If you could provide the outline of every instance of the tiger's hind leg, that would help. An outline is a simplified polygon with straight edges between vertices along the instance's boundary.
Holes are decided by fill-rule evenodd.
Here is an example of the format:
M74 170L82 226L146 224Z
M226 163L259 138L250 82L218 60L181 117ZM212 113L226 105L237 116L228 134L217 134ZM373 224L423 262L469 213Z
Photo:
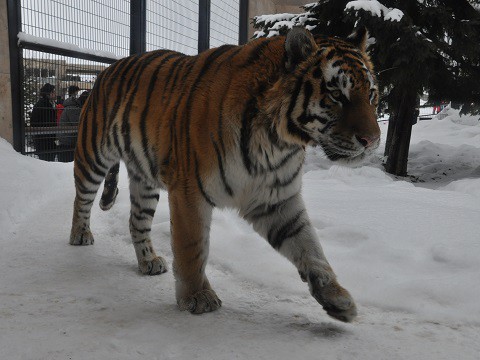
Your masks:
M71 245L91 245L95 242L90 229L90 219L91 209L98 189L106 174L108 167L103 168L95 164L93 160L87 161L76 155L74 165L74 173L76 192L74 204L70 242Z
M99 204L100 208L105 211L110 209L114 204L119 191L118 189L119 169L119 163L117 163L111 167L108 172L104 183L104 187Z
M156 255L150 238L150 234L152 222L159 199L159 189L147 185L131 176L130 179L130 195L131 203L130 226L130 231L138 262L139 271L143 274L150 275L155 275L163 273L167 271L167 265L165 260L161 257Z

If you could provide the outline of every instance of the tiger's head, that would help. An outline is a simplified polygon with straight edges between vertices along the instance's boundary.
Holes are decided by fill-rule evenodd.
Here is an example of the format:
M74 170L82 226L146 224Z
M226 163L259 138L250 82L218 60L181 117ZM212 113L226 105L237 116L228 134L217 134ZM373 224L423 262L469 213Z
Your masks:
M376 109L378 102L378 90L372 64L366 50L366 42L368 35L366 29L358 31L345 40L329 37L314 38L308 31L302 28L293 28L287 35L285 41L285 73L274 86L273 91L280 99L276 111L277 131L282 139L302 145L320 145L329 159L349 164L357 163L374 152L380 141L380 129L377 122Z

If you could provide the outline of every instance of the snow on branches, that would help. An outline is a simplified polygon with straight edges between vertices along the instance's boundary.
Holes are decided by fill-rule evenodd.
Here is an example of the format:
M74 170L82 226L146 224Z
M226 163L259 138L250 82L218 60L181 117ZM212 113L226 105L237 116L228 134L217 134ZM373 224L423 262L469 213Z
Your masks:
M315 25L309 25L308 22L312 22L316 20L311 17L312 13L308 11L301 14L293 14L287 13L268 15L262 15L254 17L254 23L256 27L261 27L268 30L266 32L262 30L254 32L254 38L266 37L270 37L278 35L290 29L294 26L300 26L304 27L309 30L313 30L315 27Z
M374 16L381 17L386 21L400 21L404 14L401 10L394 8L389 8L385 6L376 0L363 0L361 1L352 1L348 3L345 8L345 11L352 10L359 11L357 10L362 10L366 11L370 13Z

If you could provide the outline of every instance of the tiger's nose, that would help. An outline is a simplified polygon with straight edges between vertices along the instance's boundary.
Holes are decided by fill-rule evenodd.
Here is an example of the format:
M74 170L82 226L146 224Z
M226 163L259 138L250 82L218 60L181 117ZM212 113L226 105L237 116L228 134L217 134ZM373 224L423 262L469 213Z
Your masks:
M378 142L380 138L381 137L377 135L375 136L361 136L357 135L355 136L358 142L366 148L368 148L372 146Z

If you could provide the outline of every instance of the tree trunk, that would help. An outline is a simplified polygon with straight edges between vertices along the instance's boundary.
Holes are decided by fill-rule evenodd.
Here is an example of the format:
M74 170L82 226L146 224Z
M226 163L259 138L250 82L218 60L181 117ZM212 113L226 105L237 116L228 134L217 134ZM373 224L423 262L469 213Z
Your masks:
M417 99L417 95L415 91L410 88L406 88L398 91L397 102L395 109L395 113L390 118L388 129L385 152L387 159L385 166L386 171L391 174L403 177L407 175L407 167L409 147L411 135L412 127L416 120L417 113L416 109Z
M389 151L391 147L392 137L394 129L394 120L395 118L393 114L390 114L389 119L387 134L385 148L384 152L384 156L388 158L389 154Z

